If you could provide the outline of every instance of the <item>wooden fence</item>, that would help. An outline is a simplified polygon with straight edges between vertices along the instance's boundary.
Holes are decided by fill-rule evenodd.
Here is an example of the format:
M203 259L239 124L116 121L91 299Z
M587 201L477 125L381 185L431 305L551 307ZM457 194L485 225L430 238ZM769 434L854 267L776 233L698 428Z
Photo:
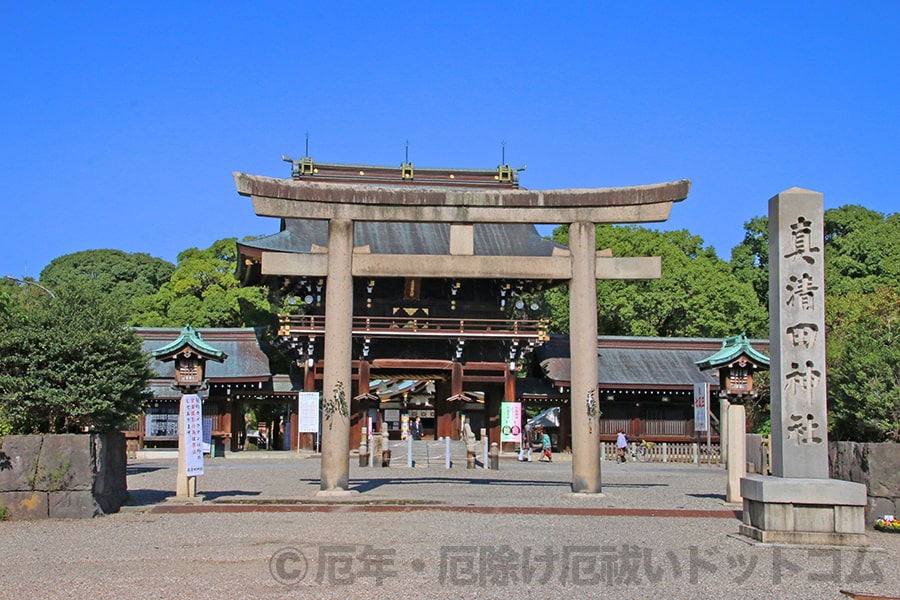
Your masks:
M695 442L691 443L659 442L648 448L649 458L647 462L670 462L693 463L719 463L721 460L720 447L718 443L711 444L708 451L705 443L699 444ZM601 444L601 460L616 460L616 447L614 442L606 442ZM638 460L636 454L638 444L629 441L628 450L628 460L633 461Z

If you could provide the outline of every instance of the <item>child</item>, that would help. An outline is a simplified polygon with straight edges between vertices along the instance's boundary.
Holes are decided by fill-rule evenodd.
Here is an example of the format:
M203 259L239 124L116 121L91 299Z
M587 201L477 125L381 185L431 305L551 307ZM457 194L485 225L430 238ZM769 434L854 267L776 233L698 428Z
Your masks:
M550 462L552 462L551 445L550 437L541 427L537 431L541 441L542 456L540 461L543 461L545 457Z

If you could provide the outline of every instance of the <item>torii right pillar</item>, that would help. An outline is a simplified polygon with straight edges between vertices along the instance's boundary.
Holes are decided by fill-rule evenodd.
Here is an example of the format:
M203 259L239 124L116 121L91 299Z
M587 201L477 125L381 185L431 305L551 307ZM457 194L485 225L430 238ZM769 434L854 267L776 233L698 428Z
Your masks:
M864 511L867 501L866 486L829 478L825 365L824 278L824 211L822 193L792 187L769 200L769 309L770 313L772 476L755 475L741 479L740 489L743 500L743 524L739 527L742 534L764 543L867 546Z

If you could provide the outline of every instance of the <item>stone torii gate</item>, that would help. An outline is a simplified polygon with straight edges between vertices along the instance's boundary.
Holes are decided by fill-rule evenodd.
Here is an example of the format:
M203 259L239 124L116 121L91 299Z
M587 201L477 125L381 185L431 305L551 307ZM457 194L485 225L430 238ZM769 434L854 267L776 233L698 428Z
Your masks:
M570 307L572 487L574 493L601 493L597 383L598 377L596 279L652 279L661 277L661 257L613 257L596 251L596 224L659 222L667 220L673 203L687 198L690 180L632 187L554 190L498 190L326 183L233 173L238 193L252 198L256 215L284 218L323 220L329 221L328 248L309 254L262 253L262 274L283 275L321 273L326 276L322 446L320 495L349 493L350 441L349 397L352 374L353 277L433 277L535 279L570 280ZM569 223L569 249L549 257L475 256L473 223ZM353 221L451 223L449 255L404 255L370 254L366 247L354 248Z

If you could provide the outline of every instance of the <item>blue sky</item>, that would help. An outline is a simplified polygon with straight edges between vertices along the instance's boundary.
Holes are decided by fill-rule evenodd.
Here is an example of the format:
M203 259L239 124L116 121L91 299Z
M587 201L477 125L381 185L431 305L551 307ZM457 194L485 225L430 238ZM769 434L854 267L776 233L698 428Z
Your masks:
M743 237L743 223L766 212L768 198L794 185L823 192L826 208L856 203L886 214L900 210L900 2L579 2L327 3L222 1L133 3L6 2L0 29L0 121L4 227L0 242L0 275L36 277L55 256L88 249L109 248L148 253L172 261L187 247L206 247L219 238L276 233L278 220L255 216L249 199L236 195L232 171L280 177L290 176L281 155L303 156L308 132L310 155L317 161L399 166L409 141L409 158L417 167L496 168L504 141L507 164L527 167L520 182L529 189L624 186L692 179L690 198L674 207L671 220L651 227L690 230L725 259Z

